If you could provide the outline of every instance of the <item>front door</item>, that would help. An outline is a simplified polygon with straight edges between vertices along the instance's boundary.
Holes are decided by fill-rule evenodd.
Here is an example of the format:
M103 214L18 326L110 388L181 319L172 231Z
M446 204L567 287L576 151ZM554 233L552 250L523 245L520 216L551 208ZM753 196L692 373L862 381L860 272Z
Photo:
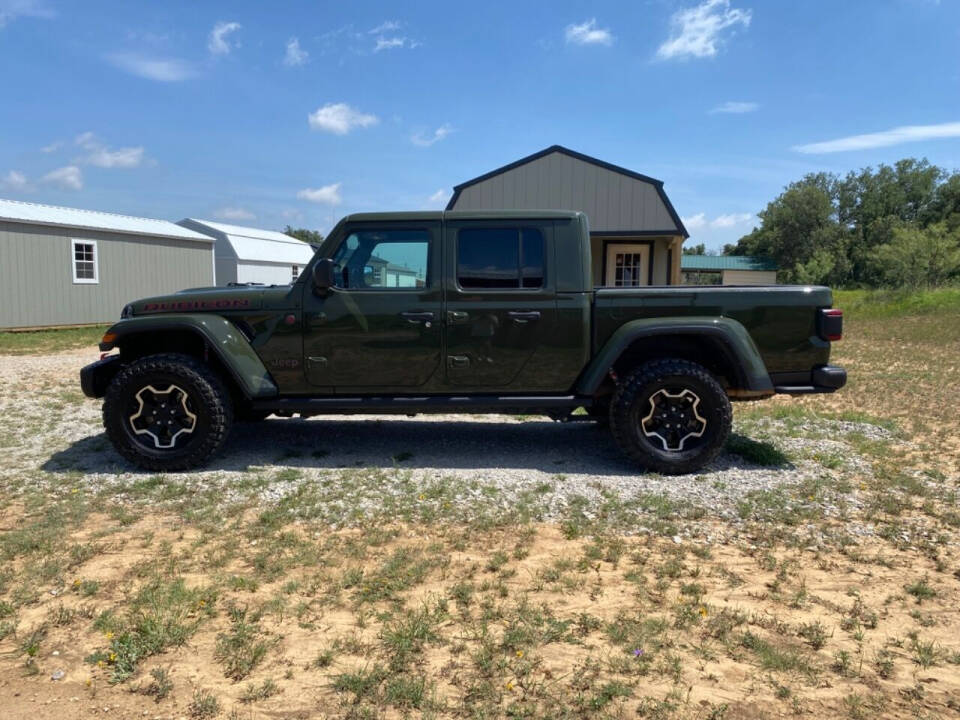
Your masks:
M649 244L619 243L606 244L605 271L604 285L610 287L633 287L651 284L650 279L651 261Z
M555 282L548 272L549 244L552 239L552 224L548 222L458 220L445 224L446 342L446 376L448 384L461 388L504 390L521 378L537 349L550 343L550 333L555 329L557 312Z
M347 227L332 258L335 264L336 286L320 298L307 286L304 298L304 357L308 382L341 393L390 391L397 392L412 391L426 384L440 367L442 332L442 291L440 283L440 221L390 223L361 223Z

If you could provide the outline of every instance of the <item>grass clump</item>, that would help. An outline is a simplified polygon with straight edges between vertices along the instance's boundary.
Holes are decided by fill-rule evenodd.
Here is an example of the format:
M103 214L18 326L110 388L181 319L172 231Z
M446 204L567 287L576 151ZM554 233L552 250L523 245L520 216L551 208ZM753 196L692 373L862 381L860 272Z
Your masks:
M182 578L172 580L156 579L143 586L133 599L127 615L123 618L102 615L94 622L94 628L102 630L110 643L108 650L94 652L87 660L111 668L110 680L115 683L127 680L135 671L142 660L170 648L183 645L197 630L200 625L212 612L217 593L209 588L188 588Z
M265 638L259 626L259 616L255 614L248 615L247 608L234 608L230 609L231 621L230 632L218 634L214 655L215 659L223 665L225 677L235 680L241 680L247 677L264 658L270 647L270 643Z
M770 443L755 440L739 434L733 433L728 439L725 448L728 453L738 456L754 464L769 467L781 467L789 464L789 458L782 452Z

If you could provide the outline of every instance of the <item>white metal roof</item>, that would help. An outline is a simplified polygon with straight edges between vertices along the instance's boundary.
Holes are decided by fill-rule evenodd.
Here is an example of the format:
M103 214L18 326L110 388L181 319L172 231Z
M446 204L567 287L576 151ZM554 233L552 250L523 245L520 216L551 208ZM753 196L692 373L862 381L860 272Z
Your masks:
M314 255L314 249L308 244L280 232L191 218L180 220L180 225L186 225L202 232L207 231L211 236L227 241L240 261L263 262L270 262L288 264L306 265Z
M168 221L136 217L103 212L0 199L0 221L8 221L41 225L47 225L157 237L173 238L212 243L211 238Z

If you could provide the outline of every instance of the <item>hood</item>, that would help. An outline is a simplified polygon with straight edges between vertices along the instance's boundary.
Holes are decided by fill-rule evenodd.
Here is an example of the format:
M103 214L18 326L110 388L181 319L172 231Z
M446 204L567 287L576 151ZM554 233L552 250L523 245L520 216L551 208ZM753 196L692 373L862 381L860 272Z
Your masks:
M221 312L233 310L256 310L262 307L264 291L267 289L263 286L240 286L236 287L213 287L188 289L173 294L146 298L134 301L124 308L123 317L139 316L160 313L176 313Z

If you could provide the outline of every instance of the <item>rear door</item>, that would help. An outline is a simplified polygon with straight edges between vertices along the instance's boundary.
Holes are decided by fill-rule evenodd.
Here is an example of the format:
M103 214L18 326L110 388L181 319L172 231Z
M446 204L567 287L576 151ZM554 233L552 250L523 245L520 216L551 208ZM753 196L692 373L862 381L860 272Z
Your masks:
M444 231L445 261L446 376L448 384L462 389L503 390L522 383L535 352L556 325L557 309L555 283L550 273L553 227L550 220L517 221L447 220Z

